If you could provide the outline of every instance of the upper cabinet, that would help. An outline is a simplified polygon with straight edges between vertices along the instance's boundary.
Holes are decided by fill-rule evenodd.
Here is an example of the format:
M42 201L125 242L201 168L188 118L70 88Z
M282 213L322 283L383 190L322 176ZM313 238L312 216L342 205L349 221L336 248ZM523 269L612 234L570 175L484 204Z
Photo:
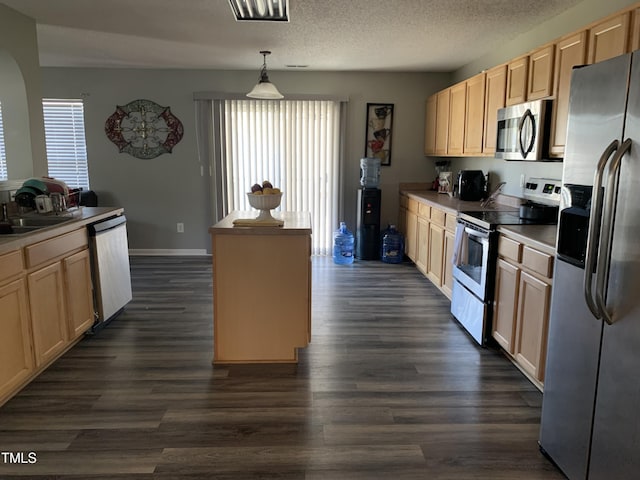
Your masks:
M507 69L506 100L506 105L513 105L525 102L527 99L527 83L529 62L529 58L528 54L508 62Z
M571 74L574 66L599 62L622 54L640 49L640 4L635 4L622 11L586 26L583 30L569 34L550 43L537 48L504 64L490 69L433 95L427 100L425 128L425 154L440 156L489 156L495 154L497 110L506 106L546 98L553 98L549 152L550 158L563 158L567 127Z
M595 63L624 54L628 51L628 45L630 38L630 24L631 12L626 12L601 22L589 29L588 52L588 63Z
M554 45L550 44L537 50L530 54L529 59L529 63L527 89L527 101L545 98L553 95Z
M506 65L501 65L491 69L486 72L485 88L485 98L483 140L483 153L488 154L495 154L497 135L497 111L505 106L507 67Z
M484 72L473 77L465 82L466 86L465 126L463 153L470 155L479 155L483 153L483 134L484 120L485 98L485 92L486 76Z
M554 87L556 95L553 107L549 152L551 157L563 157L567 130L570 82L573 66L585 64L587 51L586 45L587 37L587 31L582 31L559 40L555 47L555 78Z

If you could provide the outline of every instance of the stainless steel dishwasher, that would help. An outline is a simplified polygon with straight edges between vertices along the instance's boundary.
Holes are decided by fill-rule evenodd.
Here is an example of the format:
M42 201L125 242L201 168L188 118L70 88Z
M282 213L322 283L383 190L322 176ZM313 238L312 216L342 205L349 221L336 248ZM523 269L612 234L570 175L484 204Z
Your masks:
M116 316L132 298L130 271L126 223L125 215L121 215L88 225L88 231L90 239L92 278L94 286L94 304L96 311L96 322L94 329L102 327Z

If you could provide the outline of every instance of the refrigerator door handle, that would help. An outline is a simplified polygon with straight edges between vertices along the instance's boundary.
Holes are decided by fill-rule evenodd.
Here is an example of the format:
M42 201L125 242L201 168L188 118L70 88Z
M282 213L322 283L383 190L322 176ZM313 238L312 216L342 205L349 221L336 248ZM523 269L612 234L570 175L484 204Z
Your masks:
M599 160L594 174L592 200L592 205L589 220L589 224L586 249L584 275L584 292L585 300L589 309L597 319L601 319L603 316L594 296L592 288L592 280L596 264L596 250L600 235L600 224L602 209L603 198L601 189L603 173L607 163L612 155L619 148L619 141L616 139L611 142L603 152Z
M613 316L606 308L607 281L611 257L611 244L613 232L615 209L615 203L617 199L617 186L622 158L630 150L632 143L632 139L626 139L613 158L609 167L606 190L603 214L601 246L599 250L605 254L600 255L597 262L596 281L596 290L595 294L596 302L603 315L604 320L611 326L614 322Z

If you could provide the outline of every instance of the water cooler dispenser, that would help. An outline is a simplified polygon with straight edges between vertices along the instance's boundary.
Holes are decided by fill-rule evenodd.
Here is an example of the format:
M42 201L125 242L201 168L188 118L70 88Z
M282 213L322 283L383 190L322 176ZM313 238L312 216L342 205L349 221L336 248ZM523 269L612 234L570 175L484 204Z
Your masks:
M357 199L358 205L358 211L356 225L356 248L355 255L358 260L376 260L380 259L380 222L381 200L381 191L378 187L379 183L380 167L380 160L376 158L362 158L360 164L362 173L360 182L362 187L358 191Z

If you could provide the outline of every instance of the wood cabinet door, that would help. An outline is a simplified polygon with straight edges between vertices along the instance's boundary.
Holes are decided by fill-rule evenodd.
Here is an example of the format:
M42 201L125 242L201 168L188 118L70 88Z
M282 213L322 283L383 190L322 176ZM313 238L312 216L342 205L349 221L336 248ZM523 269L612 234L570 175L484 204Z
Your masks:
M416 256L415 263L417 267L423 274L427 274L427 270L429 251L429 228L430 222L423 217L417 216L417 232L416 236L417 240L416 251Z
M519 299L518 304L515 353L515 358L518 363L527 373L541 382L544 380L544 374L551 289L550 285L524 272L521 272L519 284Z
M437 93L427 99L425 109L425 142L424 149L425 155L436 155L436 142L437 120Z
M553 95L553 91L554 45L552 44L541 48L532 53L529 57L528 88L527 97L528 100L534 100L544 98Z
M412 261L416 262L417 230L417 214L407 209L406 214L406 224L405 247L405 253Z
M463 154L478 155L483 152L484 111L485 103L485 88L486 76L484 72L473 77L466 81L466 101Z
M573 66L586 64L586 50L587 34L585 30L564 38L556 43L555 52L554 87L556 98L553 104L549 152L551 157L563 157L566 140L571 75Z
M514 343L516 331L516 321L518 301L518 294L520 279L520 269L514 266L502 259L498 259L497 264L494 307L492 327L492 336L502 348L512 356L514 353Z
M429 225L429 253L427 261L427 277L438 287L442 287L444 251L444 228L431 222Z
M630 37L630 12L626 12L606 20L589 29L588 54L588 63L595 63L624 54L628 51L628 44Z
M64 259L63 263L64 267L68 319L69 335L70 339L76 339L89 329L93 325L94 317L93 299L89 250L87 249Z
M448 137L448 142L447 155L462 155L464 146L466 97L466 82L463 82L450 88L450 99Z
M637 8L630 12L631 20L630 45L627 51L631 52L640 49L640 8Z
M453 267L452 263L455 241L455 233L447 230L444 231L444 255L443 264L442 287L443 293L450 299L452 298L453 278Z
M61 261L45 267L28 275L29 299L36 365L40 366L47 363L58 355L67 346L68 330L65 316L63 271Z
M450 99L450 89L445 89L445 90L438 92L436 98L436 121L437 125L436 130L436 140L435 155L446 155L448 147L448 134Z
M483 140L483 153L487 154L491 154L495 153L497 138L497 111L501 108L505 108L506 83L507 73L507 65L501 65L486 71L485 113Z
M528 73L528 56L523 56L518 58L517 58L508 63L507 68L506 99L506 105L513 105L525 102L526 101Z
M26 281L22 278L0 287L0 334L0 403L24 381L28 378L33 370L34 364L31 346L27 300Z

